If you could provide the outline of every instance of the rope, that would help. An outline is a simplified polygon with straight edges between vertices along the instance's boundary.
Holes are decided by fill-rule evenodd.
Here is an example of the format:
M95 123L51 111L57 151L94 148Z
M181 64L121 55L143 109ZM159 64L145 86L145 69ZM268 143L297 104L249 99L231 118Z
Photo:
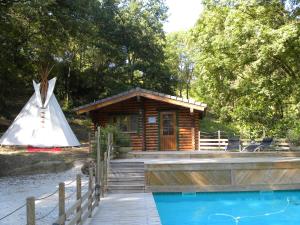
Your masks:
M74 192L73 192L69 195L66 197L65 198L66 200L72 197L76 192L75 190Z
M67 186L75 182L76 180L75 178L74 180L70 182L65 184L65 186Z
M43 200L48 198L52 196L58 192L58 188L56 191L44 197L38 198L34 200L36 201Z
M22 208L26 205L26 203L22 205L17 208L11 212L4 216L0 218L0 221L8 217L16 212Z
M57 190L50 194L44 197L37 198L36 201L43 200L48 198L52 196L58 192L58 188ZM76 179L64 185L67 186L75 182L76 180Z
M47 213L43 216L36 219L36 221L42 220L43 219L50 215L58 206L58 204Z

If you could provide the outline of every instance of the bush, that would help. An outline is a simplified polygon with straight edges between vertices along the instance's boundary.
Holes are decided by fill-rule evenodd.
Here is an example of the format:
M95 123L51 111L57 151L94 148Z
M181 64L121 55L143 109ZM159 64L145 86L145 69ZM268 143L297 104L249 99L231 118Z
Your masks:
M300 146L300 127L298 123L298 126L295 127L289 130L287 134L287 137L290 143L295 146Z
M107 145L108 137L109 133L112 133L113 137L113 144L114 146L129 147L131 146L131 142L130 137L127 133L122 132L118 127L112 125L108 125L105 127L101 127L100 130L100 137L101 155L102 159L104 155L104 154L107 150ZM92 157L96 157L96 145L93 149Z

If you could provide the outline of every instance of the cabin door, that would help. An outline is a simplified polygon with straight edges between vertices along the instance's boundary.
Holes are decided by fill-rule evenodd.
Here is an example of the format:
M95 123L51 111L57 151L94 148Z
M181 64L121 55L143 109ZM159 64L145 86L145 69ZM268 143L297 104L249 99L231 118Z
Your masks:
M161 112L160 115L161 115L160 120L160 149L163 150L175 150L177 149L176 136L176 113L174 112Z

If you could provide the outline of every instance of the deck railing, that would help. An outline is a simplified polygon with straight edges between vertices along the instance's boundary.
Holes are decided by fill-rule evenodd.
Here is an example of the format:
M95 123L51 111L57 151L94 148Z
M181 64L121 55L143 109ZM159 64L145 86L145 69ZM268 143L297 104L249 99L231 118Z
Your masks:
M201 135L202 132L199 132L198 137L199 137L198 144L198 150L225 150L226 147L228 143L228 139L221 131L217 131L216 133L210 134L203 132L205 134ZM271 149L281 151L287 151L291 150L290 146L287 140L285 139L274 139ZM250 144L252 140L253 141L257 142L255 143L260 143L262 140L262 138L253 140L247 139L240 139L242 147L244 147Z
M100 191L93 181L93 171L91 167L89 169L89 175L88 190L81 196L81 176L77 174L76 185L77 188L76 193L76 202L67 209L65 209L65 187L64 183L59 183L59 218L52 225L68 225L83 224L87 218L91 218L94 208L99 205L100 195Z

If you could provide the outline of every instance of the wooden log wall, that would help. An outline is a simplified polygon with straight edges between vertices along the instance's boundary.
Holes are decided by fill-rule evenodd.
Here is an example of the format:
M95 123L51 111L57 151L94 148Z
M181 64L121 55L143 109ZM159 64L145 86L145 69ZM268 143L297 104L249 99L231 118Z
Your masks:
M181 108L179 112L179 149L182 150L196 150L198 145L198 141L199 121L199 112L194 112L191 114L190 110L185 108ZM194 132L193 130L194 127Z
M159 150L159 123L158 118L160 110L161 111L171 110L178 111L178 124L179 136L178 134L179 142L179 150L193 150L197 149L198 143L199 119L199 112L196 111L191 114L190 109L185 108L181 107L177 107L173 105L149 99L144 99L145 113L145 131L146 135L145 139L146 143L146 151L155 151ZM157 122L153 124L149 124L148 119L150 117L156 117ZM194 128L194 136L193 138L192 131L193 126ZM194 147L192 141L194 138Z
M196 112L194 113L195 131L195 148L192 150L199 150L199 132L201 124L200 123L200 112Z
M159 104L159 102L147 99L144 100L145 110L145 128L146 136L145 134L146 150L149 151L157 151L159 146L159 142L158 131L159 127L158 114L157 107ZM155 117L156 119L156 123L152 123L150 124L148 120L149 117Z
M110 117L114 114L135 114L139 115L139 119L138 132L136 133L129 133L133 150L143 150L143 130L142 119L142 115L139 114L139 112L141 105L137 100L136 98L134 98L115 104L105 107L96 111L91 115L94 123L99 125L101 126L105 126L109 123Z
M162 111L176 111L178 118L178 136L179 140L178 147L179 150L196 150L198 147L199 116L199 112L195 111L191 113L189 109L158 101L144 98L140 98L139 102L137 98L133 98L128 100L105 107L93 112L91 115L94 123L105 127L109 122L110 116L113 114L123 113L124 114L128 113L129 114L134 113L139 115L139 133L130 133L133 150L140 150L155 151L159 150L160 139L159 136L159 113ZM154 123L149 123L149 117L154 117L157 121ZM143 110L142 114L139 114L141 108Z

